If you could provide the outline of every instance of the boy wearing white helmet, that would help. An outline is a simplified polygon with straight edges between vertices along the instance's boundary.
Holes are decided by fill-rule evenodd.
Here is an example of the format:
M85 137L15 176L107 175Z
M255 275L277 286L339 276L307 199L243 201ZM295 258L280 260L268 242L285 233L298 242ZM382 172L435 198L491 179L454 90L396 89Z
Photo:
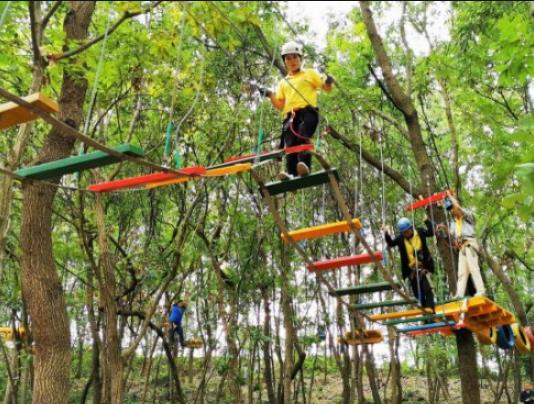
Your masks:
M388 247L397 247L400 253L402 274L403 279L409 278L412 290L422 307L427 307L433 310L435 306L433 290L427 274L434 272L434 263L427 245L426 239L434 235L432 224L425 216L426 229L422 228L415 229L411 221L407 218L401 218L398 222L397 227L400 234L393 240L387 227L388 226L384 226L385 238Z
M275 93L267 89L260 89L260 93L268 97L275 108L279 110L284 118L280 148L296 146L310 142L319 122L319 114L317 106L317 91L322 90L329 93L332 89L333 78L327 75L323 77L314 69L302 69L302 49L300 45L294 42L288 42L282 46L281 54L288 72L287 76L281 80ZM287 155L286 160L287 172L280 173L280 179L288 179L292 176L304 176L309 174L311 166L311 156L308 152Z

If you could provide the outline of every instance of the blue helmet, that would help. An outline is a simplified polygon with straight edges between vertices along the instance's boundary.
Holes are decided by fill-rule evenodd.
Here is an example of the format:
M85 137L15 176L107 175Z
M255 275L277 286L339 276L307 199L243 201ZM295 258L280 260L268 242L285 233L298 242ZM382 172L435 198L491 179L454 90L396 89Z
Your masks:
M452 201L448 198L446 198L444 202L444 205L447 210L451 210L453 206L453 205Z
M399 231L402 232L409 230L413 228L412 222L407 218L403 217L398 221L397 226Z

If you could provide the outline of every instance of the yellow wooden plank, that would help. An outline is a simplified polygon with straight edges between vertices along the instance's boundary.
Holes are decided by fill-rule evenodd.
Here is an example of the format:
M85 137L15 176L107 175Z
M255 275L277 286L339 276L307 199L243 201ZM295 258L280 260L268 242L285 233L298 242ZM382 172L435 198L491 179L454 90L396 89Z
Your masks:
M231 166L227 166L213 169L208 169L204 176L192 177L185 177L168 180L154 183L150 183L145 185L145 189L151 189L163 186L172 185L186 182L192 179L197 179L203 177L216 177L234 174L241 172L249 171L253 165L250 163L243 163L241 164L236 164Z
M13 330L11 327L0 327L0 338L9 341L14 339ZM25 329L24 327L20 327L19 326L18 331L22 338L25 334Z
M12 126L28 122L37 118L35 114L21 106L13 102L9 102L0 105L0 129L5 129ZM59 106L56 102L40 93L35 93L23 98L26 101L47 112L59 112Z
M305 228L289 232L289 235L296 241L300 240L316 238L334 234L342 232L346 232L350 231L349 224L345 221L338 221L340 222L331 223L313 227ZM361 224L358 218L356 218L351 221L357 229L361 229ZM283 234L281 234L281 238L286 242L290 240Z

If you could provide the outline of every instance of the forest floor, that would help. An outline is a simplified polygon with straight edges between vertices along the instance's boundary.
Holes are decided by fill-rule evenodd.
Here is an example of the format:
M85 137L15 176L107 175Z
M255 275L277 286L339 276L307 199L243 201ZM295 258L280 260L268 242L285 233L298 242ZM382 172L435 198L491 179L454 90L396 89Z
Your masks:
M311 397L307 391L306 403L323 404L341 403L342 391L342 382L339 376L333 372L324 377L324 373L316 373L314 384ZM403 398L403 403L428 403L426 379L424 376L408 376L402 378ZM220 377L212 374L208 384L204 403L215 404L223 404L235 402L232 397L225 396L217 393L221 386L227 391L228 381L221 381ZM168 378L164 377L152 382L145 403L163 403L168 402ZM195 373L191 379L184 374L182 378L182 387L188 403L199 402L197 394L201 375ZM460 379L456 378L449 378L449 398L440 397L435 403L461 403ZM134 381L128 386L125 403L133 404L142 402L143 383L139 380ZM245 384L242 388L244 402L248 403L269 404L266 389L253 391L251 402L247 388ZM482 404L495 403L491 390L487 388L482 388L481 392ZM364 385L365 403L373 403L371 391L368 385ZM298 403L304 402L301 391L298 396L293 402ZM509 402L504 394L499 403L505 403ZM308 388L311 379L305 379ZM162 388L155 388L156 384ZM383 402L388 403L389 399ZM381 391L381 396L385 393Z

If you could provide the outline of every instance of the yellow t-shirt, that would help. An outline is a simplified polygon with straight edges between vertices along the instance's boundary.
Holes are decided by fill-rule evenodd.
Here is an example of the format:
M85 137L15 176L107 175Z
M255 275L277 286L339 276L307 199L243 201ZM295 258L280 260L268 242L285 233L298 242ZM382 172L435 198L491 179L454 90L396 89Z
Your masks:
M404 239L404 241L407 253L410 268L415 268L416 264L416 259L415 255L416 251L417 251L421 250L422 246L422 244L421 239L416 230L414 230L414 234L412 238L410 240Z
M303 69L295 75L288 74L285 78L281 80L277 88L276 95L276 99L284 99L285 103L281 114L284 116L293 109L305 108L308 104L317 108L317 91L321 88L325 81L325 80L315 69Z

